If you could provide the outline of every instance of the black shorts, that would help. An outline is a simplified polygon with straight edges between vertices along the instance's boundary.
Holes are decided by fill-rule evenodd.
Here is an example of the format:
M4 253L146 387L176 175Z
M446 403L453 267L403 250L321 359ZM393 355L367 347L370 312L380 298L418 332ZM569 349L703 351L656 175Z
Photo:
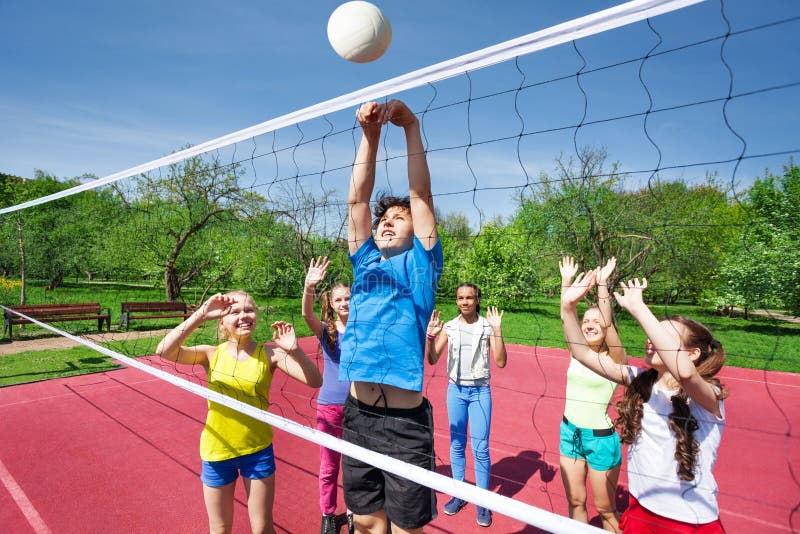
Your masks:
M435 467L432 407L426 398L418 408L408 409L387 408L367 405L349 395L344 405L343 440L432 471ZM384 510L389 521L404 529L421 528L436 517L436 498L434 490L350 457L342 455L344 496L347 508L357 515L365 515Z

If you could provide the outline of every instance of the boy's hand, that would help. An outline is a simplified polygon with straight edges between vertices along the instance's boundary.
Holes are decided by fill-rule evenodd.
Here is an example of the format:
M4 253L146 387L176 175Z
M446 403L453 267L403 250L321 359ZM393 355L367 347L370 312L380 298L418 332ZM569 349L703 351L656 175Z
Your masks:
M384 123L388 121L397 126L403 127L403 128L417 124L418 120L415 114L409 109L405 103L399 100L393 99L386 104L384 109L383 120Z
M361 105L357 111L356 116L362 128L364 135L371 139L379 139L380 133L382 126L385 122L383 118L385 110L385 106L374 102L368 102Z

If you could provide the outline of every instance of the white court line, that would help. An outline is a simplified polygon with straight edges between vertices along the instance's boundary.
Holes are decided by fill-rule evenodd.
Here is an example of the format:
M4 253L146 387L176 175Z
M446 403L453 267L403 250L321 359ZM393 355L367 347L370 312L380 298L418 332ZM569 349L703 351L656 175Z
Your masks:
M785 524L780 524L766 521L752 516L747 514L738 513L728 509L721 509L727 515L735 516L741 518L743 518L758 524L769 527L788 532L791 532L790 527Z
M36 534L50 534L50 530L22 489L7 469L0 459L0 480L7 489L21 511Z

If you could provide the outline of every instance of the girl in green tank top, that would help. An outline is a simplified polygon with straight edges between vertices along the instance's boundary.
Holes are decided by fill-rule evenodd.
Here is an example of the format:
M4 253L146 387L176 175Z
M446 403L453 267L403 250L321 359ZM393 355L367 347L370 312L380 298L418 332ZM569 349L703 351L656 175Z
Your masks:
M618 518L615 502L616 490L621 464L621 448L619 439L607 412L607 408L616 388L616 383L598 375L571 357L567 375L564 415L561 422L560 469L568 502L569 514L572 519L588 523L589 518L586 506L587 494L587 477L593 494L593 500L605 530L619 533ZM616 266L616 260L612 257L603 268L598 268L598 303L585 312L581 328L587 346L597 354L605 353L619 363L625 363L627 358L613 322L608 281ZM559 264L562 288L570 286L578 268L573 258L564 256Z

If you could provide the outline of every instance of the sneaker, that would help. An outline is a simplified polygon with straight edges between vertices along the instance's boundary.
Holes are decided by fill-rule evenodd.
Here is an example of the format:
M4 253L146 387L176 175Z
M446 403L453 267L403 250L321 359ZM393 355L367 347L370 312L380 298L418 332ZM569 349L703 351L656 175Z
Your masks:
M463 500L456 497L452 497L450 501L446 503L443 509L444 513L448 515L454 515L467 505L467 502Z
M355 534L356 532L355 530L353 514L348 512L346 515L347 521L348 530L348 534Z
M481 507L477 507L477 525L484 527L489 527L492 523L492 513L489 509Z
M338 534L338 530L336 526L336 518L334 514L327 514L322 516L322 520L320 534Z

